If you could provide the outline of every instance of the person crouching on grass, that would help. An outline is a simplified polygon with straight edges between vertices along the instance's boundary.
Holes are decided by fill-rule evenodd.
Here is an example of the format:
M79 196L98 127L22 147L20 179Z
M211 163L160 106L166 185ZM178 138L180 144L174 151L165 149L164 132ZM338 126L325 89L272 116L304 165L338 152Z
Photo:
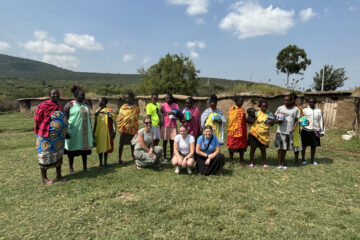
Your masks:
M99 167L107 167L107 162L108 154L113 152L114 146L114 139L116 134L115 125L115 115L112 109L107 107L108 100L105 98L99 98L99 107L95 114L95 120L93 132L94 137L96 145L96 149L99 157ZM104 164L102 163L104 158Z
M272 113L267 111L268 107L268 104L264 99L261 103L259 111L256 111L256 118L251 127L250 132L248 136L248 142L250 146L250 167L254 167L254 155L257 148L259 148L261 152L261 157L263 164L263 168L268 168L266 161L266 148L269 147L270 139L270 128L274 123L274 118Z
M229 110L229 118L228 131L227 144L229 152L230 162L230 167L234 167L233 160L234 152L239 152L240 158L240 165L244 166L244 153L247 148L247 134L246 113L242 107L243 103L243 98L240 96L234 96L235 105L231 106Z
M194 165L195 142L195 138L192 135L188 134L187 129L183 124L180 128L180 134L176 135L175 139L174 140L174 155L172 161L173 166L175 166L175 173L179 174L181 167L183 168L187 167L188 174L192 174L192 168Z
M287 150L294 151L293 140L293 135L298 123L298 119L300 116L300 112L298 108L293 105L293 100L290 94L284 97L284 105L278 107L275 113L277 120L278 126L275 139L274 145L278 150L278 165L277 169L287 169L285 162L285 158Z

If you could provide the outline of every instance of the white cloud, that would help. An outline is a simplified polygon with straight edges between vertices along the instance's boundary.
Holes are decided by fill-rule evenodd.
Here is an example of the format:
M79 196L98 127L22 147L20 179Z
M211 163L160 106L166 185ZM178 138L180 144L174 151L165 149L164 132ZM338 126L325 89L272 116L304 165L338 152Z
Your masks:
M135 56L135 54L125 54L123 57L123 62L129 62L133 60L134 60Z
M45 54L70 54L75 52L75 48L73 48L69 46L64 44L60 44L46 40L38 40L34 41L29 41L22 45L24 48L30 51Z
M203 41L192 41L194 42L188 41L186 44L186 45L189 49L193 49L197 48L202 49L206 47L206 43Z
M207 13L208 10L209 0L168 0L169 3L176 5L188 5L187 10L186 9L187 14L192 16L194 15L203 14Z
M79 65L79 61L75 56L69 55L60 55L46 54L42 57L42 61L47 63L55 65L61 67L65 68L70 67L76 67Z
M193 21L198 25L206 24L206 21L202 18L197 18Z
M151 58L148 56L146 56L143 60L144 65L145 64L151 61Z
M194 59L199 58L199 54L193 51L190 52L190 57Z
M306 22L311 18L315 17L316 15L316 13L311 9L313 8L306 8L308 9L304 9L300 11L299 16L301 20L301 21Z
M6 50L10 48L11 47L9 43L0 41L0 51Z
M34 31L33 35L34 33L34 35L37 40L44 40L49 38L48 35L49 34L45 31L41 30L36 30L38 31Z
M349 11L355 11L356 9L357 8L353 6L349 6L348 10L349 8Z
M66 44L79 48L91 51L102 50L103 48L101 44L95 40L95 37L87 34L68 33L66 34L65 35L64 40Z
M231 7L232 11L220 21L219 27L224 30L231 32L235 35L240 39L244 39L252 37L267 35L272 34L285 34L290 28L294 26L294 19L293 21L294 13L293 9L289 11L278 8L273 8L272 4L268 8L264 8L257 3L253 2L237 2Z

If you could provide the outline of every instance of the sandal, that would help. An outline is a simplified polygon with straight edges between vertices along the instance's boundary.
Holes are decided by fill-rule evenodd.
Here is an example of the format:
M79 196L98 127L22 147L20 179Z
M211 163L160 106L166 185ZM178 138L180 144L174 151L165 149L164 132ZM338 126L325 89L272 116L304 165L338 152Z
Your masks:
M121 160L120 159L119 164L124 165L126 164L126 162Z

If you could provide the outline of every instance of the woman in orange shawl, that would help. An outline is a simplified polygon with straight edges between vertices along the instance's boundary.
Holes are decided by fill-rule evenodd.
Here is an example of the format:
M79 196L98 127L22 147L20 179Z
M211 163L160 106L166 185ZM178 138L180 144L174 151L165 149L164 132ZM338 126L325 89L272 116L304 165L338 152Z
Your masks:
M229 151L230 162L230 166L233 167L233 158L234 152L239 152L240 158L240 164L244 167L244 161L243 157L247 147L247 134L246 113L242 107L243 103L243 98L240 96L234 96L234 100L235 104L229 110L229 116L228 133L227 144Z
M117 118L118 126L118 131L120 132L119 151L119 163L124 164L125 162L121 159L124 145L130 145L132 157L131 160L134 160L134 147L131 143L131 141L134 136L138 131L139 126L138 125L138 121L140 110L138 106L134 102L135 97L133 92L130 92L125 95L124 99L126 103L122 105L119 111L118 120Z

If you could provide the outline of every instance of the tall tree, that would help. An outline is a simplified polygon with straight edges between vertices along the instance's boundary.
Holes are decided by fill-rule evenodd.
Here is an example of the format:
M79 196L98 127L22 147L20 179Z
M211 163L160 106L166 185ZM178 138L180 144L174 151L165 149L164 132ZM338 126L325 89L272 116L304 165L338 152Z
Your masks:
M176 93L180 94L191 95L196 94L196 90L199 84L199 79L197 75L200 71L195 68L195 66L189 57L184 56L175 54L173 55L168 54L164 57L160 58L159 62L153 65L146 70L142 66L138 71L142 76L143 80L139 87L140 91L144 94L151 94L152 92L163 93Z
M344 68L340 68L334 69L333 65L326 65L318 72L316 72L314 77L313 78L314 82L313 87L315 90L320 91L322 87L322 80L324 75L324 91L328 91L335 90L338 88L343 86L345 81L349 78L345 76L345 70Z
M311 64L311 60L307 58L307 55L304 49L299 48L295 45L290 45L285 48L284 48L278 53L276 66L277 70L277 73L281 72L286 74L287 76L286 80L284 82L286 88L294 88L300 79L294 79L292 80L292 84L290 84L290 75L294 74L298 74L303 75L302 71L306 71L307 66Z

